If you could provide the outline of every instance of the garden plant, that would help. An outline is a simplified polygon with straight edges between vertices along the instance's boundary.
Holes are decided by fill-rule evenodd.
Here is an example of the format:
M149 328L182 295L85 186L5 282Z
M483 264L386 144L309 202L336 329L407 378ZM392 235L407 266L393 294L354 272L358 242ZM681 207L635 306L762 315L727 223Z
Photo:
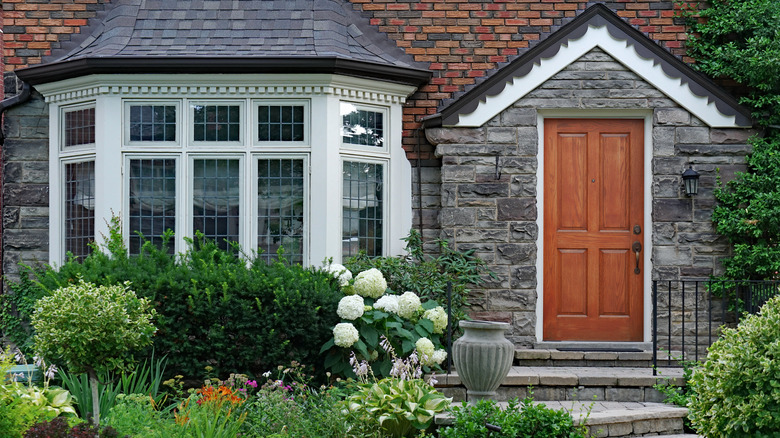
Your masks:
M95 426L99 426L98 372L102 370L108 371L124 368L132 351L151 343L155 328L152 319L155 313L146 299L136 297L128 284L111 286L96 286L81 279L76 284L55 290L52 295L39 300L31 321L36 330L35 343L37 353L44 358L63 360L73 371L85 371L89 376L92 398L92 415Z
M780 391L777 378L780 372L780 296L769 300L762 308L759 314L745 317L736 329L724 329L721 338L710 347L707 361L694 371L689 383L693 394L689 404L691 422L699 434L712 438L742 436L774 436L780 428L780 418L776 415L780 410Z
M363 266L353 272L338 264L307 268L287 264L282 250L270 264L236 248L221 251L214 242L196 238L182 254L172 255L166 248L167 233L160 247L147 243L139 255L128 255L115 221L106 244L82 260L72 259L61 267L26 268L5 299L2 316L6 335L27 352L34 351L63 365L58 377L65 388L31 382L4 382L0 396L0 428L12 423L16 431L8 437L96 437L203 438L263 437L380 438L421 436L430 431L435 415L447 409L450 401L421 377L440 366L447 357L442 343L449 318L441 301L444 285L433 281L413 287L416 278L437 272L461 292L483 274L479 259L446 249L438 258L424 256L412 247L408 256L377 259L355 258L349 266ZM18 394L56 394L39 407ZM457 300L452 312L462 314L463 300ZM100 429L84 421L89 419L102 423ZM144 347L136 357L129 352Z

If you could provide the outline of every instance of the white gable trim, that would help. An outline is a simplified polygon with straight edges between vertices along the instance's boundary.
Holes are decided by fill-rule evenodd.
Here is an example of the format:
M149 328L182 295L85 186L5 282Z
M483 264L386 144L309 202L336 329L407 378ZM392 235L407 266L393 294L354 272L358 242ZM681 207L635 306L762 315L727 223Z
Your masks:
M459 115L456 127L477 127L481 126L532 91L597 46L610 55L709 126L718 128L739 127L734 116L725 115L718 110L715 104L706 97L699 96L692 92L688 84L677 78L671 77L665 73L659 62L640 56L634 47L626 40L613 37L606 26L589 25L584 35L577 39L571 39L560 47L559 51L550 58L545 58L534 64L530 72L524 76L512 78L500 93L480 101L474 112Z

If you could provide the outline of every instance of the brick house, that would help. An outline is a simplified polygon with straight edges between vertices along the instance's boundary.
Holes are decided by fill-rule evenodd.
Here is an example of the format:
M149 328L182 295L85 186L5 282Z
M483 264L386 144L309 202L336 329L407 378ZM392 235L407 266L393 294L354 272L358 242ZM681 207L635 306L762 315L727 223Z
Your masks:
M176 232L176 251L197 230L219 240L229 239L272 256L281 245L295 262L315 265L328 256L338 260L362 250L374 255L398 254L409 228L420 229L427 243L443 237L462 250L475 250L498 276L472 296L473 316L512 322L511 337L519 347L546 341L647 342L650 336L650 283L656 279L702 278L719 271L718 258L728 253L728 245L713 232L710 220L716 175L727 179L743 166L752 121L725 89L693 71L684 55L685 28L675 17L674 2L483 1L325 0L257 1L74 0L42 3L3 0L6 99L4 103L2 271L13 278L20 260L61 263L67 252L84 256L88 242L107 232L106 218L119 215L130 251L139 251L138 231L153 239L168 227ZM686 196L680 176L690 166L701 175L697 196Z

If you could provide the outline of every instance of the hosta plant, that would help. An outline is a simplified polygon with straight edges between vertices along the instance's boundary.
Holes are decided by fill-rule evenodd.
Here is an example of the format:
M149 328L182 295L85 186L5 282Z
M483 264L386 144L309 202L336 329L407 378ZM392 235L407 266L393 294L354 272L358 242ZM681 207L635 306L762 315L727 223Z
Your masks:
M412 351L408 358L398 358L387 338L382 337L381 345L388 353L392 359L390 376L377 381L366 360L358 360L354 353L351 354L350 363L355 374L361 382L357 391L345 399L345 404L348 411L365 422L377 424L384 432L393 437L405 437L412 436L429 428L436 414L444 411L449 406L451 399L436 391L432 385L436 381L426 382L422 379L422 369L417 350Z
M393 377L387 377L371 384L364 384L360 390L346 399L346 405L348 410L370 422L376 422L385 432L394 437L407 437L412 436L422 430L428 429L432 423L436 414L444 411L449 405L451 399L447 398L421 379L404 379Z

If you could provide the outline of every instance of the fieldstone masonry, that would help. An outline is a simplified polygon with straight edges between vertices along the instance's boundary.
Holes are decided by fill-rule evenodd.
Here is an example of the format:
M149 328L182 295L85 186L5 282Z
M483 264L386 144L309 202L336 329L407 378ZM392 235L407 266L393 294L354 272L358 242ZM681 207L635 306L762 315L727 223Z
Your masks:
M681 278L701 278L720 272L719 259L730 251L726 241L714 233L711 217L714 201L713 190L718 176L727 181L737 171L745 169L744 158L749 151L746 141L752 131L736 129L711 129L687 111L600 49L593 49L480 128L436 128L425 131L429 141L436 145L436 153L441 159L441 211L439 217L442 237L448 239L460 250L474 249L498 276L472 297L472 316L512 322L512 329L507 335L519 347L531 346L535 341L537 285L538 229L536 222L542 208L537 202L538 155L540 144L537 128L537 109L579 109L583 111L605 109L644 109L653 111L652 146L652 175L646 175L646 183L652 184L652 231L646 234L646 243L652 238L652 280L677 280ZM701 174L699 196L689 198L684 193L680 175L690 164Z
M39 93L33 91L30 100L24 104L12 108L5 113L5 141L3 147L3 219L3 274L10 280L18 280L19 262L32 263L44 263L48 262L49 190L49 167L48 159L49 143L48 106Z

